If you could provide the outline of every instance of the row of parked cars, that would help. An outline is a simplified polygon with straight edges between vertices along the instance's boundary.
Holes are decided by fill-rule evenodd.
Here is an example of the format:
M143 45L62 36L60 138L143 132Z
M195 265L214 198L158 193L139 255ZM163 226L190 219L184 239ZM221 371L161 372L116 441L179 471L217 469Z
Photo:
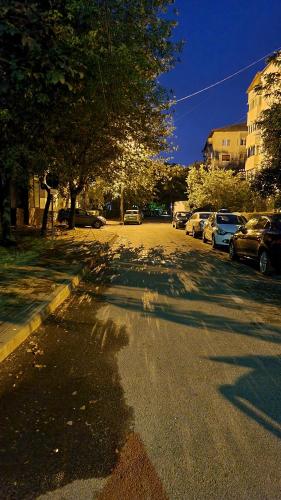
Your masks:
M214 249L221 247L228 248L230 260L237 260L241 258L248 258L256 260L258 262L261 273L266 274L270 274L273 268L281 272L281 213L256 214L248 220L241 213L232 213L225 209L222 209L218 212L178 212L174 214L173 221L173 227L178 228L184 228L187 235L191 235L195 238L201 236L204 243L210 242Z
M75 226L86 227L91 226L94 228L98 229L106 224L106 219L96 211L86 210L79 208L75 208ZM143 218L142 212L138 209L130 209L125 211L124 218L124 225L129 224L142 224ZM71 213L70 208L62 209L59 210L57 219L59 223L68 223Z

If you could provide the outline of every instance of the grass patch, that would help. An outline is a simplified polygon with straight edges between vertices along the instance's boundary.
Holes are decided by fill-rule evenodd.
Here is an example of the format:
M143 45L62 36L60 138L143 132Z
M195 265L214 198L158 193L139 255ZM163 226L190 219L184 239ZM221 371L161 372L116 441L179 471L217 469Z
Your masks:
M20 240L19 246L14 248L10 248L0 247L0 267L4 267L13 264L20 265L32 262L36 260L40 255L51 248L52 244L51 240L43 238L28 236Z

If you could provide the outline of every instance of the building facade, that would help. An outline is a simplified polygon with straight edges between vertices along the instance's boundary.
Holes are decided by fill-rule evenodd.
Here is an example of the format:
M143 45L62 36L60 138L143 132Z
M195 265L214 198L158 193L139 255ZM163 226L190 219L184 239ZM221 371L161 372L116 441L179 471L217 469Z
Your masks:
M240 123L215 129L211 131L206 141L203 152L205 162L211 166L214 166L222 168L231 168L239 172L244 172L245 167L246 155L247 123Z
M267 75L273 73L280 72L279 68L271 62L265 67L263 71L257 73L251 83L247 90L248 100L247 124L248 132L246 144L247 152L247 157L245 167L247 178L252 178L261 167L263 163L264 157L261 132L257 122L260 120L262 112L270 106L274 100L271 98L265 95L264 91L256 92L256 87L264 84Z

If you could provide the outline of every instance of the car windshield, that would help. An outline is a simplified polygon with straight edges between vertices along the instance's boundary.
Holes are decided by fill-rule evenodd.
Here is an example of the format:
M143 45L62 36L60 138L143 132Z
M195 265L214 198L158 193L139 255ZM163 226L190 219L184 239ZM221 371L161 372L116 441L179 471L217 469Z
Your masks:
M271 225L272 229L276 231L281 231L281 214L280 216L278 215L279 216L275 216L272 218Z
M200 213L199 216L200 219L208 219L210 215L210 213Z
M177 215L178 218L185 218L189 215L188 212L178 212Z
M134 215L139 213L138 210L128 210L127 209L126 214L133 214Z
M244 221L243 217L233 214L218 214L217 217L217 223L220 224L227 224L238 225L242 225L245 223L245 219Z

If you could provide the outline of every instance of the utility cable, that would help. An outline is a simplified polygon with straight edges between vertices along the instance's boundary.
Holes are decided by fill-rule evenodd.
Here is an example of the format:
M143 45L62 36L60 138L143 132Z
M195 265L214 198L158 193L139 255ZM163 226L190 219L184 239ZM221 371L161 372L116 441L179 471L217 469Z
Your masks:
M248 69L256 64L265 58L269 56L274 52L281 50L281 46L279 48L263 56L257 60L244 67L240 69L234 73L210 85L193 93L176 100L172 101L171 100L171 105L174 105L182 101L189 99L194 96L206 91L230 79Z

